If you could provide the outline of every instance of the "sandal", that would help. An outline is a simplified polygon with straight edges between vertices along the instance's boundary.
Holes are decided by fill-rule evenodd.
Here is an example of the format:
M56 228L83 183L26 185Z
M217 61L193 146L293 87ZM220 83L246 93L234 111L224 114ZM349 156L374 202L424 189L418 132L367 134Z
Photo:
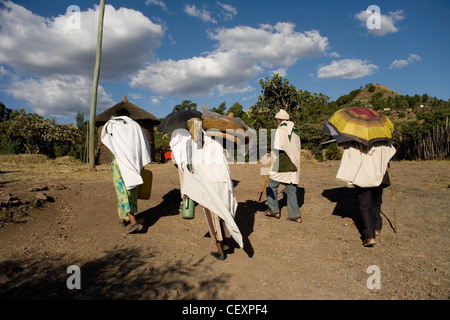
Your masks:
M297 217L293 218L288 217L285 219L291 221L295 222L300 223L302 222L302 218L301 217Z
M211 255L217 259L221 261L225 260L226 257L224 253L215 252L211 252Z
M130 231L128 233L130 234L140 230L142 226L140 224L136 223L134 224L130 227Z
M366 247L372 247L376 244L376 240L374 238L370 238L363 241L363 246Z
M268 210L265 212L266 216L273 217L277 219L280 219L281 218L281 214L280 212L274 213L269 209L270 210Z
M122 219L120 221L119 219L119 223L122 227L126 227L127 226L129 222Z

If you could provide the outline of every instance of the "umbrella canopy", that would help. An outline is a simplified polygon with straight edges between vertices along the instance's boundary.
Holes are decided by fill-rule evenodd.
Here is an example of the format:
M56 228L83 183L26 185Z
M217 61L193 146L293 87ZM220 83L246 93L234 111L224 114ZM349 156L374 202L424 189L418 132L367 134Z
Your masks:
M166 133L170 133L177 129L187 129L187 121L192 118L200 118L201 120L202 113L196 110L183 110L177 111L171 113L164 118L158 127L158 131Z
M391 140L394 128L393 123L383 114L372 109L363 107L351 107L338 110L332 115L324 125L323 132L327 133L333 136L338 143L349 141L357 141L369 146L376 141Z
M333 136L334 140L331 140L323 143L323 144L333 142L337 142L338 144L350 141L354 141L354 139L348 136L344 135L340 135L330 123L329 124L330 117L325 124L322 130L323 132Z

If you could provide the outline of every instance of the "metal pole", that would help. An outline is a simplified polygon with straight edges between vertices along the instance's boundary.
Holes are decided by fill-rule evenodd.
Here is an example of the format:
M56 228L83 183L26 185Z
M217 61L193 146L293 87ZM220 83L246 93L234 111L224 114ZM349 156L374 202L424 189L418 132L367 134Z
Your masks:
M104 16L105 0L100 0L99 15L98 32L97 41L96 58L95 62L93 83L92 88L91 107L90 111L89 132L89 158L90 170L95 170L95 144L96 146L95 137L95 121L96 111L97 95L99 78L101 61L102 40L103 32L103 22Z

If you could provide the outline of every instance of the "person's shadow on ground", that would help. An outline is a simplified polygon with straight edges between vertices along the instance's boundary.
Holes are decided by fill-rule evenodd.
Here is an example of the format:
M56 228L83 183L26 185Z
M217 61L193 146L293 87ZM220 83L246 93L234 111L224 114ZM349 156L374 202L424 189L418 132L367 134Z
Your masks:
M355 189L346 187L339 187L341 188L326 189L322 192L322 196L326 198L331 202L337 203L332 213L332 214L344 218L351 218L356 227L362 236L362 231L363 227L360 212L359 205L359 201Z
M332 202L336 202L336 206L332 214L339 216L343 218L351 218L360 233L362 240L363 238L363 224L360 210L358 197L355 189L347 187L339 187L341 188L326 189L322 192L322 196L326 198ZM392 229L395 231L394 227L389 219L382 211L381 214L387 221Z
M239 202L238 205L235 217L235 221L238 226L241 233L243 237L244 250L250 258L254 256L254 249L248 237L253 233L255 220L255 214L258 212L264 211L268 209L266 202L266 200L261 201L251 200L247 200L244 202ZM300 207L304 204L305 192L305 188L297 188L297 197ZM280 211L282 207L287 205L287 201L286 196L283 191L283 197L279 201Z
M237 208L235 217L235 221L242 235L243 239L244 248L243 249L250 258L254 256L254 249L248 237L253 233L254 228L255 216L256 212L263 211L265 207L263 203L251 200L247 200L244 202L239 202Z
M168 216L178 215L180 212L180 205L181 197L180 190L175 188L163 196L163 201L157 205L142 212L135 217L142 226L141 230L139 230L139 233L146 233L150 227L154 225L161 217Z

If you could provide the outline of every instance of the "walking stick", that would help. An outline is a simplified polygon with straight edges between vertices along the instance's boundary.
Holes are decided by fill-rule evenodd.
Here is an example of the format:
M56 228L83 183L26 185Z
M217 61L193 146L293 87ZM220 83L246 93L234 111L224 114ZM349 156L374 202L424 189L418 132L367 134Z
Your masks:
M259 201L261 201L261 197L262 197L265 187L267 183L270 171L270 169L272 161L271 161L269 165L269 171L265 179L265 180L262 190L260 194L258 202Z
M392 185L392 178L390 169L390 165L388 163L388 168L387 168L389 176L390 183L390 187L391 191L393 204L394 218L394 231L396 234L397 230L396 215L396 209L394 195L394 191Z

